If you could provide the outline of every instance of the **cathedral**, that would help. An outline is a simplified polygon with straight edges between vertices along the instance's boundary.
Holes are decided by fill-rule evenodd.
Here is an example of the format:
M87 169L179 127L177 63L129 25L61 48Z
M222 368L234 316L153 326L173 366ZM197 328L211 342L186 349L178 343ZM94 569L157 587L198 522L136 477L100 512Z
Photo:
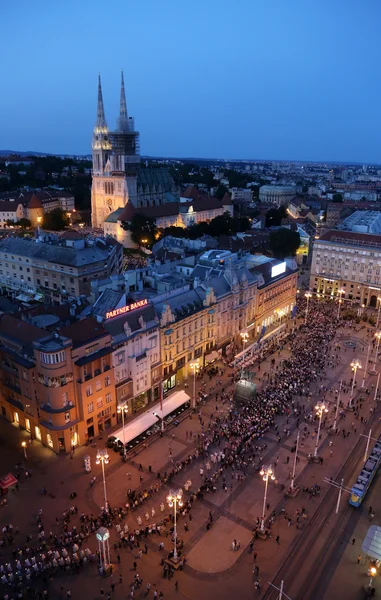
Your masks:
M167 168L146 167L141 164L140 155L139 133L135 128L134 118L128 116L123 75L122 72L120 100L120 110L116 130L109 131L105 116L100 75L98 83L97 117L93 133L92 148L92 158L93 166L91 199L92 219L92 227L102 228L105 220L114 212L124 207L129 201L136 209L162 205L179 200L179 192Z

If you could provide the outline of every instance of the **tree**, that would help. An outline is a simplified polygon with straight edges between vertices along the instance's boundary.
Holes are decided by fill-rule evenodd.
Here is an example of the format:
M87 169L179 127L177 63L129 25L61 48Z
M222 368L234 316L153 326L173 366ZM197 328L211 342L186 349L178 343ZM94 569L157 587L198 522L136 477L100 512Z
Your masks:
M59 208L57 208L44 214L42 227L45 229L55 231L60 231L64 229L69 225L70 219L66 212Z
M155 242L155 238L157 234L157 228L155 224L155 220L141 213L137 213L133 215L130 223L124 223L123 226L131 232L131 240L140 246L151 247Z
M226 212L222 215L220 215L211 220L209 224L209 233L212 237L216 237L220 235L230 235L236 233L236 226L235 219L232 218L229 212Z
M24 229L32 227L31 226L31 222L29 219L25 218L21 218L17 223L17 225Z
M225 194L229 192L228 188L224 185L223 184L219 184L215 192L214 196L219 199L221 200L224 196Z
M338 203L342 203L343 201L343 195L340 193L334 193L332 197L333 202Z
M270 233L269 241L271 250L275 258L283 259L288 256L295 256L296 252L300 245L300 235L298 232L282 227Z
M272 208L267 211L266 216L266 227L275 226L280 226L283 218L286 218L287 214L286 208L282 205L278 208Z

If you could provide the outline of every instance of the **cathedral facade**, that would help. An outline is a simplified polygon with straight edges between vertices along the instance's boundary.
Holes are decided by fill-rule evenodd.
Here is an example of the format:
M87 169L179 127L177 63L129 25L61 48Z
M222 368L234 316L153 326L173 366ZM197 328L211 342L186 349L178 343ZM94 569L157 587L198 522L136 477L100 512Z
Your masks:
M178 190L167 168L151 168L141 165L140 155L139 132L135 130L134 118L128 116L123 75L122 72L120 103L120 110L116 130L109 131L105 116L100 76L98 83L97 117L93 133L92 146L92 159L93 165L91 198L92 220L92 226L96 228L102 228L105 220L111 213L131 202L136 209L160 205L170 202L176 202L179 198Z

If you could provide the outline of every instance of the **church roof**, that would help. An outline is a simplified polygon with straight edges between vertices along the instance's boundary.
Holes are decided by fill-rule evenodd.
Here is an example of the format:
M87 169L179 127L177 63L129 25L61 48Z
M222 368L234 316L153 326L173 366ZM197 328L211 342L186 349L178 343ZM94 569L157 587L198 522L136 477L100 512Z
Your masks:
M150 188L157 187L161 187L163 191L171 191L172 187L174 183L168 169L164 167L154 167L150 168L140 167L137 173L138 177L137 178L138 187L146 187Z
M132 218L137 211L133 205L129 200L126 205L124 207L119 215L118 220L121 221L130 222Z
M111 213L105 218L104 222L109 223L117 223L117 221L121 219L119 219L120 215L124 209L124 207L122 207L117 209Z
M28 208L31 209L43 208L41 200L34 194L33 194L28 204Z
M233 205L230 195L227 193L226 192L222 199L222 205L224 206Z

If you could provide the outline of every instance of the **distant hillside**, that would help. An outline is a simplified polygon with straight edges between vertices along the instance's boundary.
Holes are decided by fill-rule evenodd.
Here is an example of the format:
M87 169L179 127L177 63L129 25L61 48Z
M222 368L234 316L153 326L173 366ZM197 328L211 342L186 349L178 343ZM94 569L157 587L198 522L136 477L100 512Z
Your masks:
M35 152L31 151L21 152L23 151L7 150L0 150L0 156L9 156L13 155L20 156L26 156L24 157L31 156L52 156L52 154L48 153Z

